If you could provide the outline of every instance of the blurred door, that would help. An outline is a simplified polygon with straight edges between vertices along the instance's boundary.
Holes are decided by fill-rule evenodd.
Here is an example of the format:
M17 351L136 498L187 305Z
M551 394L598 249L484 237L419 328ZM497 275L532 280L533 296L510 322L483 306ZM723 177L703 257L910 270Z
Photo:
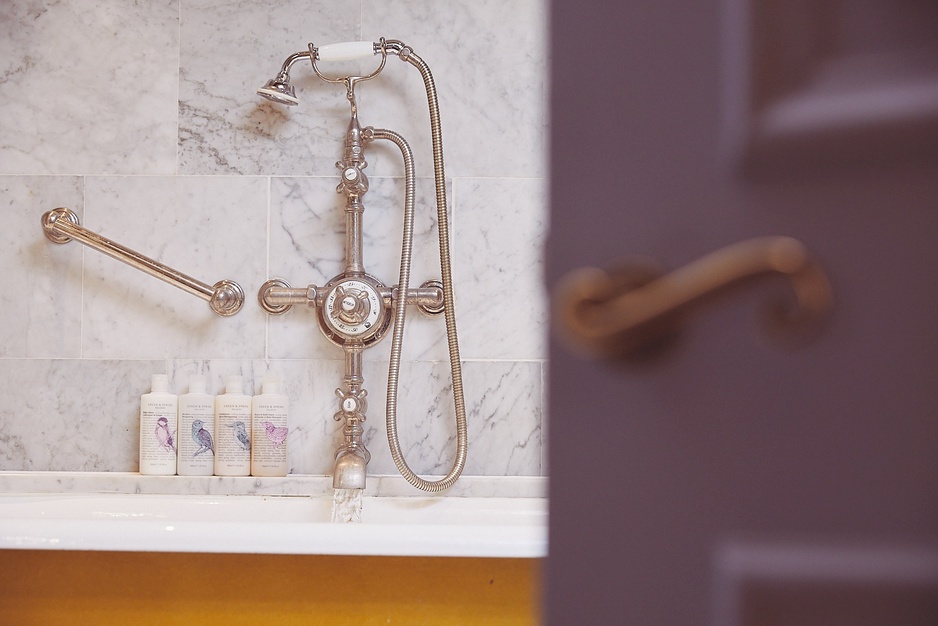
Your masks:
M615 266L624 256L643 255L674 269L730 244L759 236L784 235L796 238L815 254L831 279L837 306L833 318L813 342L800 348L778 346L759 327L757 311L784 283L768 281L714 300L688 318L669 350L637 363L584 357L554 338L551 345L549 452L551 527L546 601L549 624L714 624L740 626L938 624L938 4L927 0L811 1L758 0L634 1L554 0L551 19L551 228L546 277L551 288L574 268Z

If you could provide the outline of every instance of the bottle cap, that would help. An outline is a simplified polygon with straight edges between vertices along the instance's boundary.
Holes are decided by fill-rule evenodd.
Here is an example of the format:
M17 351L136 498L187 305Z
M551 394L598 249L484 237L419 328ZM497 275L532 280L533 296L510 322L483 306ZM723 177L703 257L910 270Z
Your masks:
M238 375L229 375L226 379L226 393L232 393L241 394L243 391L243 381L242 376Z
M169 392L169 376L165 374L153 374L151 377L151 392Z
M278 376L273 373L268 373L264 375L262 382L262 393L279 394L279 385L280 381Z
M190 375L189 380L189 393L205 393L207 388L206 376L202 375Z

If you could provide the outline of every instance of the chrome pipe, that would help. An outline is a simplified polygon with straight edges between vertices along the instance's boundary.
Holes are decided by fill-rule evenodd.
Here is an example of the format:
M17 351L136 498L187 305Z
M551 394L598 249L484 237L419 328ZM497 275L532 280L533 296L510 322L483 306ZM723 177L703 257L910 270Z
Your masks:
M291 55L283 62L280 74L282 76L288 76L291 67L297 62L303 59L311 59L311 55L310 51L301 51Z
M69 209L60 207L47 212L41 218L44 233L49 240L58 243L66 243L73 239L104 254L144 272L197 297L208 302L215 313L225 317L233 315L241 309L244 301L244 293L239 284L229 280L222 280L211 286L143 255L81 226L77 215Z
M310 285L305 288L292 288L284 279L274 278L264 282L258 292L258 302L262 309L269 314L278 315L285 314L294 304L321 305L325 293L315 285Z
M350 90L348 96L351 108L351 118L347 129L342 160L336 163L336 168L341 171L341 180L335 191L346 195L345 215L346 219L345 276L356 277L365 275L363 257L363 234L362 221L365 208L362 202L362 198L369 188L368 178L362 170L368 166L364 158L363 133L357 118L357 106L354 92Z
M364 429L362 425L366 418L367 404L366 399L367 391L363 389L362 358L363 342L351 341L342 346L345 352L346 372L344 379L344 389L340 388L336 389L336 394L340 400L340 410L333 416L336 421L346 421L343 428L344 442L335 451L335 464L333 474L333 488L338 489L365 489L366 472L371 456L363 441Z
M265 282L258 291L258 303L267 313L277 315L286 313L293 305L322 306L328 290L312 285L302 288L292 288L284 279L274 278ZM405 299L405 304L417 306L420 311L429 316L442 315L445 303L441 281L427 281L417 288L408 288ZM386 308L391 308L400 295L398 287L390 288L383 287L377 290Z
M405 303L409 305L415 305L424 315L435 316L442 314L445 308L445 301L442 281L431 280L424 283L418 288L410 288L406 289ZM392 306L392 302L398 299L400 288L396 287L383 295L387 306Z

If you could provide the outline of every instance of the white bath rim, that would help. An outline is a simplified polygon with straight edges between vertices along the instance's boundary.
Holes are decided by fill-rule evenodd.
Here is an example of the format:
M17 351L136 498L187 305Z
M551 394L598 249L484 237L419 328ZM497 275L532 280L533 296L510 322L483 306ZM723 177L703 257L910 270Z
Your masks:
M514 492L510 495L377 495L377 490L398 491L393 481L374 481L373 491L363 496L362 523L332 523L332 490L318 489L322 476L292 479L219 479L215 477L153 481L132 473L123 477L67 474L55 477L27 471L21 479L0 472L0 549L20 549L335 555L536 558L547 556L547 499L532 496L544 487L543 481L482 478L473 485L463 485L464 492ZM24 489L51 480L60 486L78 483L85 487L97 483L100 492L80 492L67 487L58 491ZM124 482L157 493L127 493L113 490ZM184 487L188 493L158 493L169 486ZM228 487L228 493L203 492ZM23 489L10 491L13 482ZM305 487L306 493L289 493Z

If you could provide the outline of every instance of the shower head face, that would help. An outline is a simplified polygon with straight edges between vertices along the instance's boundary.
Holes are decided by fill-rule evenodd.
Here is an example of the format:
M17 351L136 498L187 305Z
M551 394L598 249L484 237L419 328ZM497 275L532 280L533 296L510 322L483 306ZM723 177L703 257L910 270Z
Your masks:
M282 79L278 78L269 80L262 88L257 89L257 94L275 103L291 106L295 106L300 102L296 97L294 87L289 83L288 79Z

